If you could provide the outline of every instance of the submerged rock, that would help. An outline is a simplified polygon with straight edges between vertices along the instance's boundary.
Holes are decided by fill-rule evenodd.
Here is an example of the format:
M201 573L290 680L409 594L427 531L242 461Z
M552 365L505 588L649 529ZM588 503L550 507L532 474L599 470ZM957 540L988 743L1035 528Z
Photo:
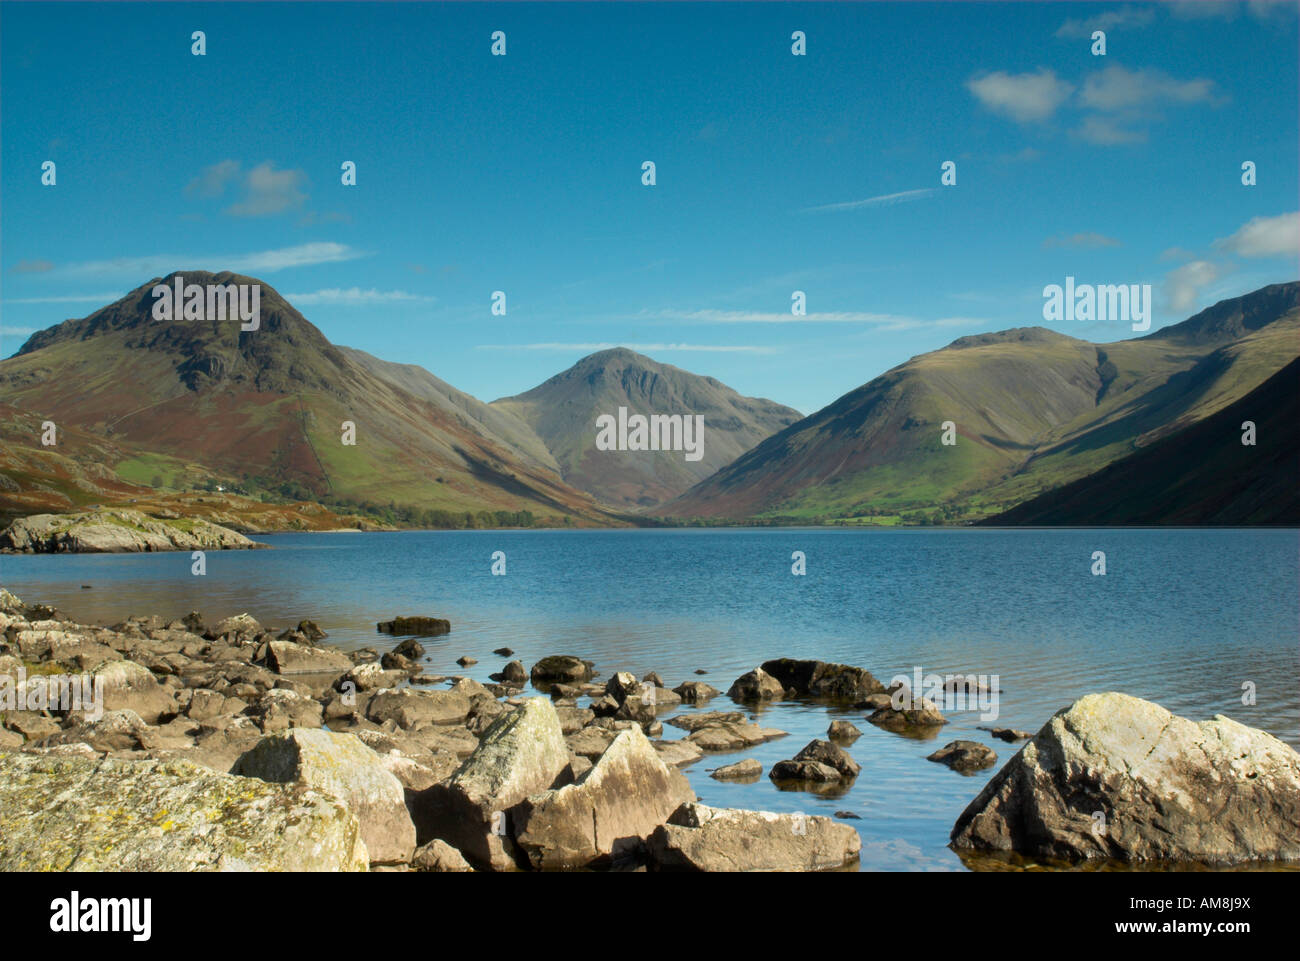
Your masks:
M393 620L377 623L377 632L398 635L435 636L446 634L450 632L450 624L448 620L440 618L423 616L397 616Z
M950 839L958 850L1013 851L1032 856L1070 859L1111 858L1135 862L1155 860L1223 864L1254 860L1300 860L1300 754L1274 736L1221 716L1197 723L1173 714L1156 704L1119 693L1087 695L1053 717L991 780L957 820Z

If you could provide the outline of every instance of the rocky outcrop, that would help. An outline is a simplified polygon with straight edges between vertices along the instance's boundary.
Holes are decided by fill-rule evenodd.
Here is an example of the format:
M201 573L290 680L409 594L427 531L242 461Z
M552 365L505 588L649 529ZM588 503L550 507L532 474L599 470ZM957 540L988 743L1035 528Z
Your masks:
M285 785L216 773L183 761L164 762L9 754L0 756L0 871L366 871L369 857L355 817L339 799L298 785Z
M681 805L696 798L684 776L664 763L636 725L621 732L592 768L574 784L528 797L518 808L516 840L536 869L569 869L593 866L602 862L626 860L641 855L645 839Z
M1223 864L1255 860L1300 860L1300 754L1273 736L1220 715L1209 721L1196 722L1174 715L1158 705L1119 692L1087 695L1053 717L992 779L958 819L950 839L958 850L1011 851L1033 856L1069 859L1112 858L1130 862L1165 861Z
M251 750L241 756L232 768L231 773L274 783L296 783L341 799L358 819L362 838L374 863L407 863L415 850L415 829L406 807L402 785L385 767L380 756L352 735L299 729L265 737Z
M652 835L648 846L653 863L661 870L749 872L818 871L844 867L856 861L862 845L855 829L828 818L709 807L698 803L684 804Z
M425 616L396 616L393 620L377 623L377 632L396 635L437 636L449 633L451 628L448 619ZM404 654L399 645L397 653Z
M14 520L0 535L0 552L29 553L111 553L243 549L263 547L238 533L208 521L194 518L169 520L151 517L139 511L123 509L105 509L71 514L40 514Z

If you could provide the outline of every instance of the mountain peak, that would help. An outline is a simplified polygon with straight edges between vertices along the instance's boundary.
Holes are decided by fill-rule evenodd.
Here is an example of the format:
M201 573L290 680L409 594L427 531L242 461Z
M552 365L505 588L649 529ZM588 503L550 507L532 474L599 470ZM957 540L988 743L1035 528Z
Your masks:
M1241 296L1225 299L1201 311L1183 322L1166 327L1141 339L1172 340L1191 345L1207 344L1232 341L1272 323L1300 308L1300 280L1267 286Z
M1046 343L1077 340L1076 339L1041 326L1034 326L1009 329L995 332L963 336L950 343L945 349L962 349L997 344L1020 343Z

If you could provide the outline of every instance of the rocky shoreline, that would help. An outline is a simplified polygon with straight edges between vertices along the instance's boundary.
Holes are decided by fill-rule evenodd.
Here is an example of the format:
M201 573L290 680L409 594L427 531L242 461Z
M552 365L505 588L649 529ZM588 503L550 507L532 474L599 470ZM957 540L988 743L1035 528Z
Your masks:
M138 616L111 627L84 625L0 589L0 870L573 870L808 871L852 868L862 847L858 831L837 819L709 807L698 802L680 767L785 735L751 721L743 710L705 710L720 691L697 679L668 689L661 678L617 672L598 682L592 662L570 655L547 656L531 666L507 659L490 684L423 673L420 638L408 635L388 651L334 649L314 621L273 632L246 613L209 626L196 612L174 621ZM1140 699L1109 693L1086 696L1051 719L986 785L953 827L952 846L964 856L1013 854L1048 859L1227 863L1300 859L1300 755L1275 737L1221 717L1197 725ZM726 693L739 707L794 697L855 705L879 728L904 734L946 723L935 704L901 704L866 669L778 658L738 678ZM816 787L852 781L861 768L846 749L862 732L843 718L768 772L771 780ZM992 766L997 754L976 742L953 741L928 758L964 771ZM445 619L398 617L377 626L381 633L447 633ZM82 676L103 714L70 708L65 676ZM759 761L743 759L710 772L719 780L761 777ZM1029 734L998 729L993 736L1016 742ZM687 732L678 739L663 739L665 723Z

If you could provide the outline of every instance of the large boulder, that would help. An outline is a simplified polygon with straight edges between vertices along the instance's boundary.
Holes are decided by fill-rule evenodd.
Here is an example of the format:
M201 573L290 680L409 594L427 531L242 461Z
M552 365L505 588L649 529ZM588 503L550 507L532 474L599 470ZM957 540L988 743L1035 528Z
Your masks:
M373 863L408 863L415 849L415 829L406 807L402 784L386 768L378 754L352 735L319 730L295 729L262 738L253 749L242 755L231 769L231 773L274 783L297 783L341 799L358 818L362 838Z
M299 785L274 784L215 772L184 761L124 761L66 756L0 755L0 871L366 871L369 857L355 816L339 799Z
M760 667L741 676L732 684L727 693L733 700L744 703L778 700L784 697L785 689L780 682Z
M839 868L856 861L862 844L857 830L826 817L714 808L694 803L681 806L650 838L649 847L653 862L662 870L745 872L778 871L815 871Z
M141 665L129 660L114 660L106 663L95 670L93 684L97 687L103 685L103 710L108 711L128 710L136 712L146 723L156 724L178 713L178 706L172 693L160 685L151 671Z
M446 725L462 723L469 716L472 704L469 698L457 692L449 691L417 691L406 688L398 690L383 690L373 696L367 705L366 715L371 722L382 723L390 719L405 730L431 725Z
M554 706L548 698L528 698L519 709L502 716L487 729L475 750L449 779L413 797L411 805L420 844L435 838L448 842L476 866L507 871L522 865L514 840L515 809L525 798L570 780L569 753Z
M573 869L622 860L640 853L646 838L682 804L696 799L684 775L665 764L638 726L622 731L592 768L574 784L528 797L520 806L516 820L516 842L525 851L534 869Z
M990 781L959 818L950 836L955 849L1017 852L1033 856L1078 859L1106 857L1135 862L1154 860L1222 864L1255 860L1300 860L1300 754L1274 736L1221 716L1197 723L1173 714L1156 704L1119 693L1086 695L1053 717Z
M783 658L764 662L760 667L787 689L793 690L799 695L821 698L846 699L860 699L871 694L885 691L885 686L866 670L848 665L823 662L815 660L798 660Z

